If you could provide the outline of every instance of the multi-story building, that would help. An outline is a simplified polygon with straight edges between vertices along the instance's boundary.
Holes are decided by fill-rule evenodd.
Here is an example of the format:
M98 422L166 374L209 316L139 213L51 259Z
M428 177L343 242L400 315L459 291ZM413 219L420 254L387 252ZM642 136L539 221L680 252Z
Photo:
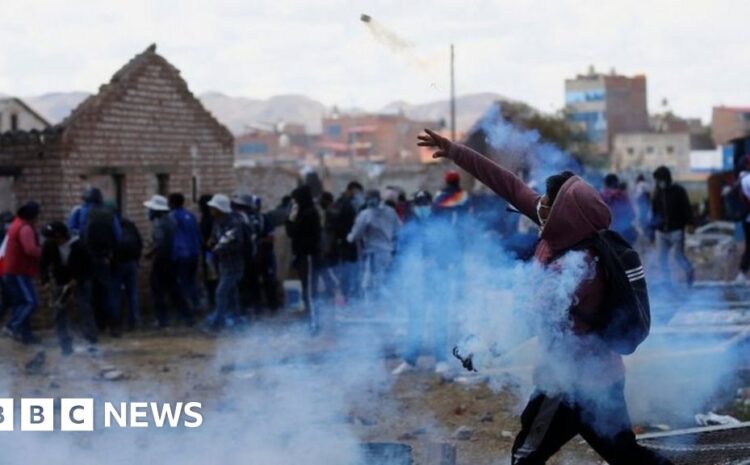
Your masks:
M649 130L649 120L647 104L647 84L645 75L629 77L618 75L613 71L609 74L598 73L591 67L588 73L565 81L565 101L568 120L582 128L586 133L590 141L594 143L600 153L608 153L612 150L613 135L623 133L644 132Z
M745 136L750 134L750 107L733 107L719 106L713 108L712 117L712 133L714 141L717 145L724 145L731 140Z
M323 132L317 143L318 150L329 158L345 160L352 164L364 162L383 163L389 165L421 163L421 153L416 144L417 136L424 128L439 129L441 123L430 121L414 121L401 114L373 114L345 115L334 112L331 116L324 118L322 124Z
M611 161L612 170L619 173L628 172L642 172L648 174L660 166L667 166L679 177L690 172L690 155L691 149L689 132L648 132L644 133L634 133L616 134L613 138L613 147Z
M49 122L20 99L13 97L8 98L0 98L0 133L8 131L19 131L42 130L50 126Z

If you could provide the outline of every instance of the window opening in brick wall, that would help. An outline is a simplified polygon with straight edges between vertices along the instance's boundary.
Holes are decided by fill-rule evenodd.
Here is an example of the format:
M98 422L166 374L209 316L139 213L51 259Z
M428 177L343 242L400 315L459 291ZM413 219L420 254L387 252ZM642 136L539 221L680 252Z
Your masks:
M157 194L165 197L169 195L169 177L170 177L168 173L156 173L157 185Z
M122 213L125 211L124 198L125 200L125 176L122 174L115 174L112 175L114 190L114 199L116 203L118 211Z
M10 127L11 131L16 131L18 128L18 115L16 114L11 114L10 117Z

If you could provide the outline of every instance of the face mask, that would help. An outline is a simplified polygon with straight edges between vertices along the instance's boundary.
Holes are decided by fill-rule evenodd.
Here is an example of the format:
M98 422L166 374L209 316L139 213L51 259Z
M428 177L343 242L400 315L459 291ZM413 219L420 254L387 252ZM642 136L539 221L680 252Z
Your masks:
M366 206L367 208L371 208L378 207L380 204L380 200L376 198L372 197L373 198L368 198L366 201Z
M668 187L666 181L661 180L657 182L657 184L658 188L662 189L666 189Z
M365 203L364 196L362 193L356 193L352 198L352 203L355 209L357 210L361 208L364 204Z
M414 209L414 213L416 217L421 219L425 219L430 217L432 212L432 208L429 206L415 206Z

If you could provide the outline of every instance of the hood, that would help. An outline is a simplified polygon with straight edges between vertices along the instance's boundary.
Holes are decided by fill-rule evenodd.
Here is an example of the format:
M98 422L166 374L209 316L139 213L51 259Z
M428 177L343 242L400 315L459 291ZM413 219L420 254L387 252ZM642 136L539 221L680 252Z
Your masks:
M670 186L673 182L670 170L664 166L660 166L653 172L653 176L657 181L662 180L666 181L667 186Z
M611 214L609 209L595 189L578 176L573 176L564 183L552 207L546 224L541 235L541 239L547 242L552 250L556 252L562 251L571 247L597 232L608 228L611 222Z
M291 196L297 203L300 208L314 206L312 191L310 187L306 185L302 185L294 190L291 194Z

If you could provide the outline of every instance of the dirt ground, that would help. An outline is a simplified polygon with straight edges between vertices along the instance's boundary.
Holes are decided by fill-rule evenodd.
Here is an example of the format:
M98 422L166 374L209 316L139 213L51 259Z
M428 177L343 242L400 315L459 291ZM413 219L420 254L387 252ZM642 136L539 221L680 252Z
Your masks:
M341 354L355 361L362 351L346 328L337 328L336 333L311 339L298 317L288 315L258 321L241 331L226 332L216 336L194 329L142 330L114 339L104 336L96 348L90 348L77 339L76 351L72 356L62 357L52 330L40 331L43 345L31 347L22 346L6 337L0 338L0 388L7 397L89 397L106 400L201 400L204 404L204 415L208 423L213 413L231 414L243 411L243 403L270 388L264 373L269 367L300 364L333 374ZM388 343L375 355L373 365L380 373L355 396L348 396L337 420L363 442L395 442L412 445L416 465L424 462L430 443L450 443L456 446L458 464L484 465L510 463L509 455L513 439L519 428L520 411L526 399L517 389L509 388L494 392L485 384L466 385L434 374L427 359L422 369L393 378L389 373L399 362ZM602 462L580 438L576 437L552 460L551 464L594 465ZM698 276L715 279L719 273L704 266ZM244 397L233 395L239 383ZM456 375L462 374L458 363L453 360ZM312 379L310 389L318 388Z
M241 382L247 396L268 388L263 379L263 370L277 365L301 363L314 367L328 363L330 354L348 350L338 344L336 337L330 335L311 339L300 324L281 320L259 324L241 332L225 333L217 337L187 328L163 331L147 330L126 334L120 340L104 337L95 350L79 344L74 354L66 358L61 355L53 333L42 330L43 345L34 347L21 346L7 337L0 339L0 370L6 383L3 387L9 397L92 397L96 399L113 400L113 396L138 400L200 400L204 402L204 415L209 422L212 412L242 411L241 399L227 399L223 394L228 385ZM422 463L430 443L446 442L456 445L457 463L474 465L508 463L513 438L519 427L518 414L523 401L512 389L495 393L484 384L467 386L442 378L425 366L423 370L406 373L396 379L378 379L355 400L345 406L340 422L350 428L362 442L399 442L413 446L415 463ZM550 464L574 463L583 465L599 463L589 448L576 437ZM399 361L386 353L377 364L387 374ZM460 426L473 430L463 439L455 438L455 432Z

